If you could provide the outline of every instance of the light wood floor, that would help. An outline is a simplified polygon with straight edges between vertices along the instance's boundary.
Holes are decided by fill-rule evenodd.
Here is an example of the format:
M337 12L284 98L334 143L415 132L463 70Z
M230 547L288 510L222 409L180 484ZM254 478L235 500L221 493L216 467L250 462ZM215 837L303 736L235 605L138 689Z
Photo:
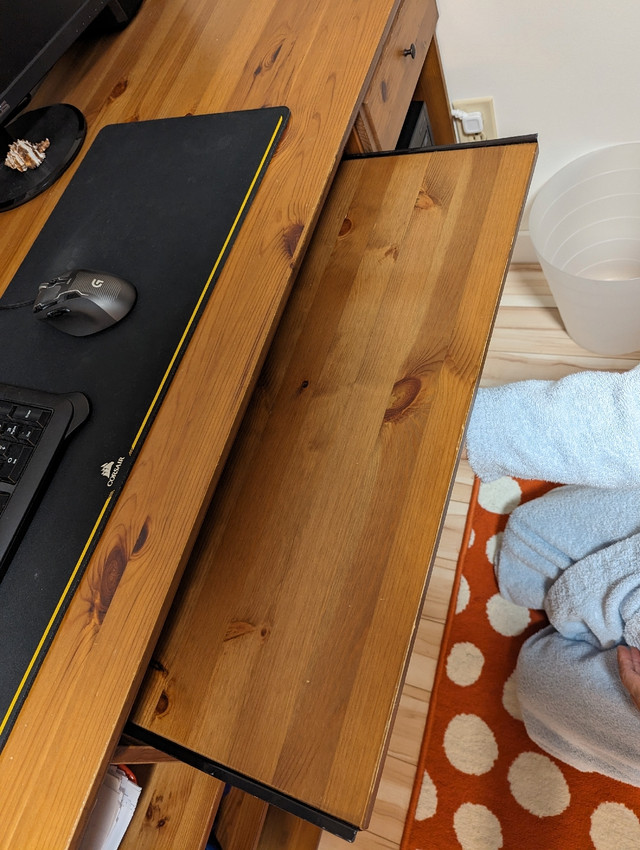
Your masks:
M473 478L467 462L463 459L460 463L424 607L415 647L412 657L369 830L359 834L353 846L359 850L397 850L400 842L417 762L451 589ZM587 352L572 341L565 332L544 278L538 266L513 266L509 272L481 382L484 386L531 378L556 379L573 372L589 369L627 370L640 361L634 357L606 358ZM345 850L349 844L325 833L319 845L320 850Z

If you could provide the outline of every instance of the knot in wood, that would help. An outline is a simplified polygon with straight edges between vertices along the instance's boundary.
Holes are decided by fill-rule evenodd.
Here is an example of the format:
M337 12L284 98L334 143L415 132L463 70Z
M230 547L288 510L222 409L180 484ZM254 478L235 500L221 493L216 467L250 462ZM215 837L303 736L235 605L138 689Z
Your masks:
M163 690L160 696L156 705L155 712L156 715L159 716L166 714L169 709L169 697L167 691Z
M421 386L421 382L419 378L415 376L409 376L401 379L395 383L392 392L389 406L385 412L384 421L389 422L396 421L402 417L414 402L420 392Z
M93 597L91 609L99 624L103 621L125 569L128 559L122 543L118 543L112 548L103 564L99 574L97 586L93 585L92 592Z
M419 191L415 204L415 208L426 210L440 206L440 202L429 194L426 190L421 188Z
M290 225L284 230L283 239L285 250L287 254L290 258L293 258L296 248L303 231L303 226L301 223L297 222Z
M353 223L351 219L347 217L345 217L340 228L339 233L339 237L343 237L349 233L353 227Z
M276 46L270 55L268 56L255 68L253 73L255 77L259 76L264 70L268 70L275 65L277 59L282 49L283 45L281 42L280 44Z
M223 641L226 641L232 640L244 636L253 632L256 630L255 624L245 621L232 621L227 628Z
M136 554L140 552L144 546L147 540L149 533L150 520L148 516L141 529L132 551L133 554Z
M111 91L109 96L110 100L114 100L121 96L126 90L128 86L128 81L125 77L124 79L118 81L115 85Z

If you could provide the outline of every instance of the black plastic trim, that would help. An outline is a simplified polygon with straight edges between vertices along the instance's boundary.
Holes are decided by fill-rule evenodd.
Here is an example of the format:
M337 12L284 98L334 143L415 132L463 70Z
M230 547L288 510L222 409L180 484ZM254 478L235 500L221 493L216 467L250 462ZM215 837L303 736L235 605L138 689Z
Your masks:
M471 148L479 148L501 146L517 144L526 144L537 143L538 139L537 133L526 135L478 141L466 143L457 143L439 146L432 146L413 148L402 150L375 151L362 153L345 154L343 160L366 159L380 157L412 155L418 153L445 151L452 151Z
M267 785L235 771L196 752L148 730L132 722L127 722L124 733L140 742L153 747L211 776L240 789L264 801L311 823L349 842L353 842L358 834L358 828L288 795L282 793Z

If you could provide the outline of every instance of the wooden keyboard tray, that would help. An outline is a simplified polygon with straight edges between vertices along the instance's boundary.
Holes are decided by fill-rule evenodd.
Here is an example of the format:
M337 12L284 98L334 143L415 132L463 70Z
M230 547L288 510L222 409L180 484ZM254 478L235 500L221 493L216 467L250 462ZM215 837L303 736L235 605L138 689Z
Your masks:
M357 159L342 163L249 408L128 726L132 734L346 838L367 825L471 403L480 374L536 152L532 138L516 143Z

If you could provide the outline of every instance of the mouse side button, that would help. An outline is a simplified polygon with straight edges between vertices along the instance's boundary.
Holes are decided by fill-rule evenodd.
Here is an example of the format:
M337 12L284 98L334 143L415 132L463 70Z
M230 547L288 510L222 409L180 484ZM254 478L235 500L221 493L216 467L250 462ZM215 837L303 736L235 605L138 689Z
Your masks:
M55 304L61 292L61 285L56 283L57 284L41 284L33 306L33 312L39 312L51 305Z

